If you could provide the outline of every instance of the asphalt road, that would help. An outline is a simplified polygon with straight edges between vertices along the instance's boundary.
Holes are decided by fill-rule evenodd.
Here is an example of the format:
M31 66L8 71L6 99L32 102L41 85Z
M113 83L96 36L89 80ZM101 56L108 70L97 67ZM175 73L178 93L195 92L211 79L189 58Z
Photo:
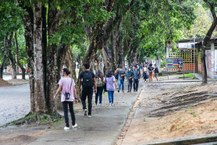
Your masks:
M0 87L0 126L1 126L7 123L23 117L30 111L30 93L29 85L27 84L23 85L14 86L4 87Z

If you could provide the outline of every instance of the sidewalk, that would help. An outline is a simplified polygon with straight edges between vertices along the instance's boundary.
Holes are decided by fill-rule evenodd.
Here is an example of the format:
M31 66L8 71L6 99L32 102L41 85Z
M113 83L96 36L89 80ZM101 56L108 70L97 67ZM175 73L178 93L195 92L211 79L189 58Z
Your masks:
M93 103L93 109L92 118L90 118L83 116L83 112L79 111L76 115L77 125L78 123L78 128L74 129L70 129L69 131L63 131L64 123L63 121L57 125L55 129L50 129L45 135L40 137L34 141L29 144L30 145L79 145L109 145L114 144L125 123L127 117L129 112L135 101L139 93L139 91L136 93L119 93L115 92L114 99L115 104L111 107L108 106L108 102L107 93L104 94L103 99L103 106L95 106ZM78 106L75 106L76 110L80 110ZM80 105L81 108L81 104Z

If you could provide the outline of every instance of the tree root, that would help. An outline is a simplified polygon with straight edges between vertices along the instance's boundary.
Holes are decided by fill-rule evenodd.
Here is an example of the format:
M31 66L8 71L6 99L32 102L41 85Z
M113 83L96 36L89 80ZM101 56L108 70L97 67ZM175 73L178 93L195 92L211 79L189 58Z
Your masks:
M35 113L31 112L24 117L20 119L13 121L3 126L5 127L13 125L19 126L20 125L32 125L30 124L44 125L53 123L58 121L63 117L60 114L56 113L49 114L43 113Z

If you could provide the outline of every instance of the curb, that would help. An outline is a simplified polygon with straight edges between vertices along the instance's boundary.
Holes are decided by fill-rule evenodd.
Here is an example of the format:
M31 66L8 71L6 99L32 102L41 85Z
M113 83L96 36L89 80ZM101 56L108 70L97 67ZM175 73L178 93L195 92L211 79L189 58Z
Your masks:
M121 145L131 124L133 118L135 114L135 112L138 107L140 101L140 97L142 90L143 92L144 85L143 85L139 92L136 96L136 98L134 102L133 103L132 108L131 106L130 110L127 115L127 118L126 118L122 128L119 134L113 144L114 145Z
M183 145L196 144L194 145L199 144L197 145L201 144L199 145L206 144L217 144L217 134L212 134L214 135L207 135L199 137L189 137L183 138L185 137L179 138L181 139L168 140L153 142L148 143L148 145Z

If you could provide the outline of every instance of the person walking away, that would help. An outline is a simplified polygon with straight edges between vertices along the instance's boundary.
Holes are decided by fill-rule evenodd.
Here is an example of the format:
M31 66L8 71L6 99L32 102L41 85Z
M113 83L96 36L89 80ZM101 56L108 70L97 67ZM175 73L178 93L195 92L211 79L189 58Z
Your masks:
M145 81L146 82L148 78L147 65L145 63L143 70L143 77Z
M98 71L96 75L96 78L97 90L95 98L95 103L97 106L98 103L98 99L99 101L99 105L102 105L102 94L103 92L105 79L101 71Z
M154 67L155 65L154 71L154 75L157 81L158 81L158 79L159 69L157 65L155 63Z
M137 92L138 90L139 81L140 75L140 70L136 67L138 66L134 66L133 69L133 77L134 81L133 82L134 92Z
M119 71L115 73L118 73L118 92L120 92L121 88L123 93L124 93L124 84L125 72L125 68L120 69L116 70Z
M85 71L81 72L81 74L79 76L79 85L83 84L82 85L82 91L81 100L83 108L84 113L84 117L85 115L86 117L88 112L88 117L91 117L92 113L92 104L93 88L95 93L96 93L97 89L95 76L93 72L90 71L90 65L87 63L84 64ZM88 109L87 111L86 104L86 99L88 96Z
M128 86L128 92L131 92L132 88L133 78L133 72L131 68L129 68L127 72Z
M71 115L72 124L72 128L73 128L77 127L76 120L73 107L73 103L76 97L76 91L75 84L73 79L69 77L70 71L66 68L65 67L62 71L63 77L60 79L58 84L59 86L54 96L55 99L59 92L61 92L61 100L63 107L64 113L65 125L64 130L68 130L70 129L69 124L68 112L68 108Z
M140 74L143 74L143 68L144 66L142 62L139 66Z
M105 78L106 84L106 89L108 93L109 106L112 106L114 102L114 98L115 84L115 78L112 72L113 71L109 71L106 76L106 80Z
M148 68L149 76L149 82L152 82L153 80L154 68L153 69L152 64L151 62Z

